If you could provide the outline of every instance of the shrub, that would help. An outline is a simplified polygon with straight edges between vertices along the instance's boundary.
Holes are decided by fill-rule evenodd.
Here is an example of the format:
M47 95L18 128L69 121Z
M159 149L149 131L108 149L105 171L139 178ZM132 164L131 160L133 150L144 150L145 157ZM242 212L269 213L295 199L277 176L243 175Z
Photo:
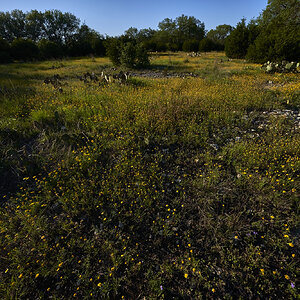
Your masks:
M136 46L136 67L141 68L145 68L149 66L150 64L149 56L147 52L147 49L141 44L140 44Z
M190 40L187 40L184 42L182 47L183 51L188 52L193 52L191 51L197 52L198 50L198 41L194 39Z
M11 51L13 58L20 60L31 60L38 57L39 53L39 49L35 43L32 40L28 39L18 38L13 41L11 45Z
M95 55L102 56L106 55L105 54L105 48L103 42L103 40L99 38L98 39L94 39L91 43L92 48Z
M146 49L143 44L134 44L133 42L129 42L123 43L120 40L114 39L106 43L107 54L110 59L115 66L120 66L120 65L124 66L128 68L141 68L148 67L150 64L149 57Z
M42 39L38 44L39 49L41 58L45 59L52 58L57 58L62 56L63 54L62 49L57 43L44 39Z
M257 38L254 42L249 48L247 52L246 58L251 61L261 63L268 61L280 61L282 60L295 61L299 60L300 56L300 50L299 46L300 40L297 28L292 26L288 27L278 27L269 25L268 27L263 29Z
M0 63L7 63L11 61L10 50L10 46L8 42L2 38L0 38Z
M132 42L127 42L122 48L121 54L120 61L122 65L129 68L133 68L135 66L136 56L136 49Z
M78 40L72 40L68 45L68 54L71 56L86 56L93 53L93 51L92 47L88 41L81 40L77 41Z
M107 55L115 66L119 66L121 63L121 51L122 47L121 42L117 39L111 39L107 41L106 41L105 45L106 49L106 53Z
M199 44L199 51L202 52L209 52L215 50L215 45L213 41L208 38L205 38L201 40Z
M249 32L245 22L245 19L242 19L237 25L237 26L231 33L226 40L225 45L225 53L227 57L232 58L245 58L249 44Z

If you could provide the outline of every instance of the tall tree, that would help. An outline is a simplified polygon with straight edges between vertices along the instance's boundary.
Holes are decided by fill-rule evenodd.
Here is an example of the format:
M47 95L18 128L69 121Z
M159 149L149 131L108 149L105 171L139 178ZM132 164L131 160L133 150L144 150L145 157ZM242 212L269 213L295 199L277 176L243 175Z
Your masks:
M225 51L226 55L230 58L244 58L247 52L247 50L249 46L249 31L246 25L246 19L243 18L237 25L236 27L231 33L226 40L225 45Z
M35 10L31 10L30 12L26 14L26 35L31 39L36 42L42 39L44 36L43 27L44 29L44 15L42 12Z
M220 50L225 48L224 47L226 39L230 34L233 30L234 28L230 25L223 24L218 26L214 29L210 30L207 34L207 38L214 42L217 45L219 45Z
M51 41L53 41L60 44L67 43L71 37L76 31L79 27L80 21L77 17L70 13L63 13L58 10L47 10L44 14L44 25L43 29L44 33L44 37Z
M274 61L283 60L296 61L300 60L300 2L299 0L269 0L266 8L261 15L259 19L260 33L248 50L247 59L257 62L264 62L270 60Z
M176 18L175 23L176 21L178 36L179 42L183 44L184 40L200 40L204 38L205 34L205 27L204 23L192 16L189 17L184 15L180 15L182 16Z
M168 45L169 50L173 50L169 48L171 47L176 48L181 51L183 43L187 40L195 40L199 41L204 38L205 34L205 28L204 23L194 17L190 17L183 15L181 15L174 20L167 18L160 22L158 26L159 30L155 35L157 40L164 43Z
M26 14L21 11L16 9L10 12L1 12L0 15L0 35L8 41L11 42L15 39L17 38L21 38L26 37L26 29L25 31L26 23Z

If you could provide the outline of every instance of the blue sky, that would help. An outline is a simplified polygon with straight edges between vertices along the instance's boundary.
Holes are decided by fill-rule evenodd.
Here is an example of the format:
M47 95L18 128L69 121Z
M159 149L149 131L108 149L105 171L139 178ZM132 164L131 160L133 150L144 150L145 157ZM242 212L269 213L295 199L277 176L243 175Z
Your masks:
M214 29L217 25L226 24L234 26L245 16L248 21L252 18L257 17L267 4L267 0L175 0L171 1L161 0L150 0L146 1L138 0L57 0L10 0L0 0L0 11L10 11L14 9L20 9L24 11L28 11L35 9L42 11L49 9L57 9L66 12L71 12L83 22L100 33L113 36L121 34L130 27L136 27L139 29L150 27L156 29L159 22L168 17L174 19L182 14L195 17L204 23L207 30Z

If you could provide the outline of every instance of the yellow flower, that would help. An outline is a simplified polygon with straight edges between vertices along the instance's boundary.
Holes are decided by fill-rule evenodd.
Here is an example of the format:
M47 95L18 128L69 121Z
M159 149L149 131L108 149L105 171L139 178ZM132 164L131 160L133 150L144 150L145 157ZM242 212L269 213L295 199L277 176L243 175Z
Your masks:
M289 276L287 275L285 275L285 279L289 280Z
M272 215L269 217L272 219L276 218Z
M35 276L36 279L39 275L39 274L38 272Z
M214 287L212 290L213 294L215 291Z
M20 274L18 278L22 278L23 276L23 274Z
M294 247L293 243L289 243L287 244L291 247Z
M264 269L260 269L262 275L264 275Z
M98 287L101 287L102 285L102 283L100 281L98 284Z
M188 276L187 272L186 274L185 272L184 277L187 278Z

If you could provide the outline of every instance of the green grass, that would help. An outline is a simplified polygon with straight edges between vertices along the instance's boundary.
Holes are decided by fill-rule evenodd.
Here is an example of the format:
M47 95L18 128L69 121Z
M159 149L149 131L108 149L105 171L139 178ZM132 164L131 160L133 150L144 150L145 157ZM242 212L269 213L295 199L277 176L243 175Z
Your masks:
M4 65L0 66L0 198L0 295L2 299L246 299L292 299L297 297L298 284L299 226L299 128L295 127L296 118L271 114L276 110L299 110L299 74L273 75L263 74L259 65L249 64L239 60L227 61L223 53L214 53L195 58L181 54L154 55L151 71L167 69L179 73L194 72L198 78L131 78L124 86L116 82L101 87L96 83L85 84L76 78L86 72L115 72L106 58L68 60ZM45 77L60 74L63 93L43 83ZM275 83L268 87L270 79Z

